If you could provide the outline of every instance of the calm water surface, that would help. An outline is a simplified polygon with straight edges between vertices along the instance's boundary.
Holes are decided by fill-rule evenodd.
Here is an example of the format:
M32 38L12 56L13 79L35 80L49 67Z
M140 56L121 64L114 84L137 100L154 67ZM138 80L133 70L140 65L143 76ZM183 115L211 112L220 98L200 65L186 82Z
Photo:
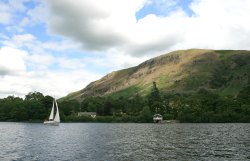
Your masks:
M225 160L243 160L241 161L250 160L250 124L113 124L81 123L61 123L60 126L46 126L42 124L32 123L0 123L0 161L13 161L11 160L24 161L34 160L45 161L69 161L137 161L146 160L150 161L173 160L183 161L192 160L212 160L216 161Z

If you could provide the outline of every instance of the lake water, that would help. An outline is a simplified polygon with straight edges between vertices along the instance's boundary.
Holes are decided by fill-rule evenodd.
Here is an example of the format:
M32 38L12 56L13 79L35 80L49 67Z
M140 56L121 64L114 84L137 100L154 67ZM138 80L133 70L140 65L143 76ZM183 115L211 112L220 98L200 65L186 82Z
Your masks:
M46 126L42 124L34 123L0 123L0 160L3 161L15 160L20 161L29 161L33 160L46 161L119 161L139 161L146 160L150 161L173 160L183 161L194 160L204 161L211 160L217 161L224 160L250 160L250 124L121 124L89 123L61 123L60 126Z

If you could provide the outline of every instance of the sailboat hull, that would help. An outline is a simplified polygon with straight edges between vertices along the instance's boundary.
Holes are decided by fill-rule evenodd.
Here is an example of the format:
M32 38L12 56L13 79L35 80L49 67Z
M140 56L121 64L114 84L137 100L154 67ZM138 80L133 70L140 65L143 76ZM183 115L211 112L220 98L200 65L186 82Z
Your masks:
M55 121L44 121L44 125L50 125L55 126L59 126L59 122Z

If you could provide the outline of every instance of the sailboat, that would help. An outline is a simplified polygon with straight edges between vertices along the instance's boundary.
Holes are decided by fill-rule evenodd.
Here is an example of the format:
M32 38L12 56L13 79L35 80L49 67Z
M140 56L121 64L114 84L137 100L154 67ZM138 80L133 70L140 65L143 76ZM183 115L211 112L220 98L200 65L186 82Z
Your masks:
M49 118L49 120L48 121L44 121L44 124L47 125L53 125L58 126L60 122L59 110L58 107L57 103L55 99L53 99L53 102L51 112ZM56 113L54 117L54 110L56 107Z

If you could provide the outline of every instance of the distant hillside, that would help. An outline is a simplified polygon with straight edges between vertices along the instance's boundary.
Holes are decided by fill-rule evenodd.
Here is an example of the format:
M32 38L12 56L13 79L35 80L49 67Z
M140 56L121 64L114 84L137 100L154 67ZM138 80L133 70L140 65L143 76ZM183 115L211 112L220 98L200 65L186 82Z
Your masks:
M189 50L184 50L176 51L153 58L142 63L137 66L130 68L112 72L100 79L91 83L85 88L79 91L70 94L61 100L67 100L76 99L78 100L93 96L102 96L121 97L119 96L128 97L132 97L136 94L144 96L149 92L153 82L156 82L160 91L168 93L169 92L173 93L174 92L184 93L197 91L200 87L210 89L223 95L227 95L227 94L235 96L247 83L249 78L250 64L250 51L237 50L211 50L191 49Z

